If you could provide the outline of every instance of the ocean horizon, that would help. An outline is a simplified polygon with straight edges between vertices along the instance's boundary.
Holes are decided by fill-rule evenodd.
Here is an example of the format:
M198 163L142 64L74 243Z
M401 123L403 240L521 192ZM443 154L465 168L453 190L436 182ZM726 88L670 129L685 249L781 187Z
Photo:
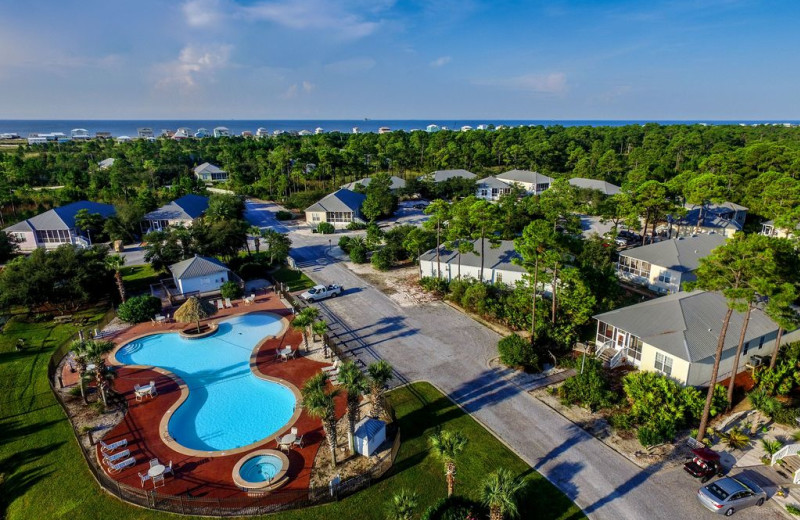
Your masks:
M149 127L158 135L164 130L175 130L181 127L188 127L194 132L203 127L210 132L217 126L227 127L233 136L248 131L254 134L258 128L266 128L270 134L274 131L297 132L304 130L314 132L317 127L326 132L338 132L351 133L356 126L362 133L377 132L380 127L388 127L392 130L424 130L428 125L433 124L456 131L467 125L476 129L478 125L529 126L622 126L652 123L663 125L677 124L684 125L700 124L707 125L800 125L800 120L600 120L565 120L453 119L404 120L396 119L351 119L337 120L315 119L280 120L196 119L150 119L128 120L86 119L26 119L22 120L0 120L0 133L14 133L26 138L29 134L60 132L69 135L72 129L86 129L92 136L97 132L109 132L113 137L127 136L136 137L138 128Z

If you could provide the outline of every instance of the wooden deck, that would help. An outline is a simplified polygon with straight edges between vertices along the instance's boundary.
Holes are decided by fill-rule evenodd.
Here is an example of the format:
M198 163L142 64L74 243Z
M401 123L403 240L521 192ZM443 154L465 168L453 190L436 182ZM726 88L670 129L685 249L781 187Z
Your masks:
M120 482L135 487L141 487L138 472L146 472L150 458L158 458L164 465L173 462L175 477L167 477L165 486L158 488L159 493L197 497L219 498L247 496L234 484L231 473L234 466L245 454L216 457L197 457L180 454L169 447L161 439L158 431L159 423L166 410L181 396L177 384L169 377L150 370L123 367L118 369L118 376L114 382L114 389L127 399L129 408L124 420L108 432L103 440L108 443L127 438L131 455L136 458L136 464L111 477ZM274 350L289 345L296 347L302 343L302 334L290 328L282 337L269 340L261 346L257 358L258 369L265 375L283 379L301 388L306 380L320 370L325 364L304 358L299 351L297 358L286 362L275 360ZM285 433L294 425L304 437L305 447L292 449L289 453L288 483L280 489L299 491L308 489L313 461L324 437L320 421L310 417L303 411L295 423L286 425L280 433ZM219 311L211 319L219 320L233 314L256 311L269 311L291 320L293 314L285 308L276 295L259 296L255 304L245 306L238 300L233 308ZM180 329L187 325L172 323L157 325L148 323L138 325L109 338L119 345L137 336L148 333ZM133 390L135 383L144 384L154 379L158 392L158 397L137 402ZM337 417L344 415L346 404L343 395L337 398ZM253 446L252 450L276 447L274 440ZM67 366L64 371L64 383L68 384L67 377L74 379ZM152 482L145 482L145 489L152 489Z

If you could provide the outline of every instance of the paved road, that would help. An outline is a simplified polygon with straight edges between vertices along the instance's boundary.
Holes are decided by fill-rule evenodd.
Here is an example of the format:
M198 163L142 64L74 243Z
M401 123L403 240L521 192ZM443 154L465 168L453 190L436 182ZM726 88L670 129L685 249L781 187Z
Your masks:
M345 287L344 296L318 303L331 325L332 332L347 344L349 349L366 363L382 358L390 362L396 370L396 384L420 380L432 382L510 446L530 465L545 476L580 506L591 519L654 519L709 518L715 516L701 507L694 497L698 484L677 467L644 471L542 403L521 390L488 366L488 360L495 356L498 335L444 304L436 303L404 308L354 274L328 253L327 237L292 233L293 255L301 269L320 283L342 283ZM782 518L781 514L769 506L757 511L757 518Z

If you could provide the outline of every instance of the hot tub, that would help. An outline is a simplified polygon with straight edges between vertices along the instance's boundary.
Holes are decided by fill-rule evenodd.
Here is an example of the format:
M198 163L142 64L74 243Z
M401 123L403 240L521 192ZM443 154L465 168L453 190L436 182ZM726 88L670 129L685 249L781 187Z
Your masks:
M233 468L232 477L236 485L245 491L266 491L278 488L284 484L286 480L285 476L289 465L288 457L280 451L267 449L253 451L241 458Z

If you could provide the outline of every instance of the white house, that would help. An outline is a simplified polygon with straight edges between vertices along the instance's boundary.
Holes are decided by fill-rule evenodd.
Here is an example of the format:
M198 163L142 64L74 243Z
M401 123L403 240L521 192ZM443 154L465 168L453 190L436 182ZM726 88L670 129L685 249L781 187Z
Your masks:
M620 252L616 270L618 277L632 283L645 286L654 291L662 293L675 293L682 289L684 284L696 279L694 272L699 266L700 259L709 256L713 250L726 242L726 236L719 234L704 234L668 240L626 250Z
M487 239L484 244L482 257L481 254L481 241L478 239L473 241L474 252L460 254L455 248L449 248L442 244L439 250L439 259L437 263L437 252L435 248L421 255L419 259L420 277L437 277L450 281L459 277L459 268L461 278L472 278L480 281L481 260L483 257L483 281L490 282L502 282L509 285L513 285L518 281L522 280L527 271L521 266L513 263L513 259L519 256L514 247L514 242L509 240L500 241L499 247L492 247ZM442 272L437 271L440 263Z
M727 311L726 299L719 293L702 291L681 292L593 316L597 321L596 344L601 355L605 352L614 354L610 362L611 366L629 363L643 370L655 371L666 375L684 385L705 386L709 383L721 326ZM739 373L748 370L747 365L760 363L756 356L770 356L775 347L778 326L759 309L752 310L745 336L745 343L739 363ZM719 382L731 376L733 362L745 313L733 312L726 336L718 378ZM796 331L783 334L782 344L800 340L800 334Z
M155 135L153 129L149 127L143 127L137 129L137 134L139 138L144 139L151 139L155 138Z
M81 128L71 129L71 139L76 140L87 140L91 139L91 136L87 130Z
M328 222L338 228L345 227L352 221L363 222L361 211L361 207L366 197L364 194L359 193L343 188L325 197L305 210L306 218L306 222L315 228L320 222Z
M571 185L581 189L591 189L599 191L605 195L609 196L617 194L621 191L620 187L602 180L582 178L575 177L568 181Z
M173 140L182 140L187 139L193 135L191 129L186 127L181 127L176 130L172 137Z
M179 226L190 227L195 220L203 215L208 208L209 202L208 197L192 194L187 194L153 211L148 213L144 216L145 232L164 229L170 226Z
M452 178L476 179L477 175L464 169L450 169L448 170L439 170L420 176L420 180L425 180L437 183L443 182Z
M434 133L439 131L440 129L438 125L432 124L430 124L426 126L426 131L430 133Z
M210 135L208 130L204 128L199 128L195 134L194 135L195 138L205 138L210 136L208 135Z
M200 180L206 182L220 182L228 180L228 173L217 166L207 162L204 162L193 169L195 176Z
M230 135L230 131L227 127L221 126L213 128L213 135L215 138L224 137L229 137Z
M372 179L370 177L362 179L340 186L342 188L354 191L357 184L359 184L365 188L369 185ZM406 187L406 181L396 176L390 176L391 183L390 190L394 192Z
M200 292L200 293L218 291L223 284L231 279L231 272L227 266L215 258L196 256L169 266L176 287L181 294Z
M548 189L552 183L553 179L545 175L539 173L526 170L521 170L515 169L496 175L496 178L504 182L511 184L517 184L530 194L540 195L544 191Z
M63 244L72 244L81 247L87 247L91 245L92 241L88 233L76 228L75 217L78 212L85 209L91 214L98 214L104 218L108 218L116 213L113 205L87 201L78 201L45 212L3 229L17 240L20 251L29 252L39 248L53 249Z
M776 226L774 220L770 220L763 223L761 234L767 236L781 238L787 238L800 235L800 224L797 224L794 231Z
M106 170L112 167L115 162L115 158L107 158L97 163L100 170Z
M726 202L719 204L708 204L704 206L685 204L686 215L674 223L679 234L684 235L696 233L698 221L700 221L699 232L704 233L716 232L730 237L737 232L743 230L748 208L732 202Z
M510 184L496 178L497 177L490 176L476 182L476 196L484 200L495 201L499 200L501 196L510 192L512 187Z

